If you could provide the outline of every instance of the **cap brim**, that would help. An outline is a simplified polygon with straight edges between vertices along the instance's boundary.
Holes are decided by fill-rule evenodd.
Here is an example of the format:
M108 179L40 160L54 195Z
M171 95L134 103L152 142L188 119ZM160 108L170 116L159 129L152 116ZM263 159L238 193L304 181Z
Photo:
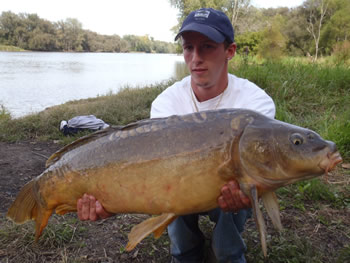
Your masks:
M184 32L192 31L200 33L206 36L210 39L217 43L221 43L224 42L225 38L225 36L217 30L214 28L207 25L202 24L198 23L191 23L182 28L175 38L175 42Z

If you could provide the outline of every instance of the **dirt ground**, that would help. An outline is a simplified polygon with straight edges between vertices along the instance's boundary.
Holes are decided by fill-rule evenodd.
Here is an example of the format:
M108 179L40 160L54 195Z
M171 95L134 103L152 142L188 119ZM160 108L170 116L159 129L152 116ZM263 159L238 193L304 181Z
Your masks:
M33 242L34 225L31 223L18 227L5 218L7 210L22 186L27 182L39 175L45 168L45 161L53 153L60 148L59 144L52 142L25 141L16 143L8 143L0 142L0 262L130 262L170 262L169 249L169 239L165 233L158 241L149 236L131 252L127 253L124 248L127 242L127 234L133 225L138 223L148 216L142 215L120 215L98 222L80 222L74 213L63 216L54 215L50 220L44 234L38 243ZM326 205L318 210L307 210L303 212L293 208L287 208L282 211L282 223L286 229L290 229L290 233L297 233L299 237L309 238L313 247L325 251L333 257L350 242L350 218L348 209L334 210ZM247 243L252 254L255 248L260 246L254 222L250 220L247 224L247 230L245 234L248 238ZM321 262L336 262L323 256ZM254 256L250 255L247 262L259 262L254 260ZM201 223L208 228L213 227L207 221ZM268 225L268 231L273 232ZM288 262L283 260L274 262ZM308 204L304 204L307 209Z

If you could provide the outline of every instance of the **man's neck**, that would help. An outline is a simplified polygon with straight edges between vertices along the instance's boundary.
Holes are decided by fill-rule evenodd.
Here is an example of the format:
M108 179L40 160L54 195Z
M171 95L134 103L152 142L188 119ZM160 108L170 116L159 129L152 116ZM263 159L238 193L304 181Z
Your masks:
M191 82L191 86L194 93L198 101L201 102L209 100L216 97L224 92L228 85L228 80L225 81L227 82L222 82L212 86L208 87L203 87L199 86L194 83Z

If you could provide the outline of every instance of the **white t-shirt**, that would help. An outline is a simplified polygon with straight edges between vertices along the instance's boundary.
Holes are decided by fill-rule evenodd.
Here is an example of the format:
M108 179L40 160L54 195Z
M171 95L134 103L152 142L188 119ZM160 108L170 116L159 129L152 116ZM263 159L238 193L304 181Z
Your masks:
M275 118L275 106L273 100L259 87L246 79L239 78L232 74L228 74L228 86L224 92L224 94L221 94L207 101L199 102L193 94L192 96L191 79L190 75L182 80L173 84L165 90L153 101L151 109L151 118L156 118L167 117L173 115L183 115L195 112L197 111L195 104L195 102L199 111L229 108L243 108L257 111L271 118Z

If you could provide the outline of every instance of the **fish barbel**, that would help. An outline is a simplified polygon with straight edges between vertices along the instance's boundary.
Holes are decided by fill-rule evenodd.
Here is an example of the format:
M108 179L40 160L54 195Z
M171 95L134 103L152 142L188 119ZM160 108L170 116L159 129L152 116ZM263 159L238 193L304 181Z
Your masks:
M259 230L263 253L267 256L265 223L259 205L260 197L276 229L282 229L277 198L274 192L277 188L299 181L322 175L334 168L342 159L333 142L323 140L318 134L310 130L269 118L253 111L241 109L226 109L195 113L187 115L139 121L128 125L108 128L77 140L52 155L47 162L47 169L40 175L25 185L8 211L7 217L18 223L23 223L28 220L36 220L36 241L39 238L53 211L60 215L77 210L77 201L85 192L94 195L109 213L142 213L155 215L135 226L130 232L127 250L131 250L144 238L152 232L158 238L167 226L180 215L203 212L217 207L217 199L224 184L233 179L239 182L240 187L251 200L255 220Z

